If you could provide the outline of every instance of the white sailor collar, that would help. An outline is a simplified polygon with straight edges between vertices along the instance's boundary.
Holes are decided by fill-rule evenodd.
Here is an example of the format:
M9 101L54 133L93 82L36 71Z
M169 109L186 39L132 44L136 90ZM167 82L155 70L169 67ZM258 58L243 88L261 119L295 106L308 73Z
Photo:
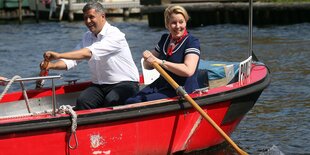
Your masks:
M163 51L166 56L167 54L166 48L167 49L168 49L170 42L170 34L169 34L166 39L163 46ZM177 51L179 50L179 49L184 43L188 38L189 36L189 34L184 38L183 39L180 43L176 45L172 52L173 54Z

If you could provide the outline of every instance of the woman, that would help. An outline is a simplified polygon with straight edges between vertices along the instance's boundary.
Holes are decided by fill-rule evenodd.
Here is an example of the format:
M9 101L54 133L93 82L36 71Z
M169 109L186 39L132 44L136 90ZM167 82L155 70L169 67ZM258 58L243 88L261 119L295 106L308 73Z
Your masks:
M187 32L186 26L189 19L188 13L183 7L179 6L169 6L164 13L165 22L165 26L170 33L168 34L163 34L154 51L149 51L147 50L143 52L144 63L144 67L148 69L152 69L151 63L154 61L161 65L164 70L181 86L183 86L187 93L191 93L198 88L197 75L197 68L199 63L200 55L200 45L199 40ZM175 91L171 85L161 76L157 80L143 89L135 96L127 100L127 104L147 101L165 98L174 97L177 95Z

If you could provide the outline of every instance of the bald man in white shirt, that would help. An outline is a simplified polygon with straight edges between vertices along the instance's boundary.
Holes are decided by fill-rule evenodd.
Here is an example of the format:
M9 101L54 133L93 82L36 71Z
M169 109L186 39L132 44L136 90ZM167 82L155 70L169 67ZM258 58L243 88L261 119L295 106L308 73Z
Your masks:
M75 110L80 110L111 106L119 105L125 103L126 99L134 95L138 92L139 88L138 82L139 78L138 70L133 60L132 55L127 42L125 38L125 34L115 27L110 25L106 20L105 13L101 4L97 2L89 2L83 7L84 22L89 30L84 35L81 43L77 45L76 50L68 52L60 53L52 51L46 51L44 54L44 60L49 61L60 60L58 61L49 63L46 69L64 70L68 70L74 67L78 64L77 61L82 60L88 60L88 64L90 69L91 75L92 85L81 93L77 100Z

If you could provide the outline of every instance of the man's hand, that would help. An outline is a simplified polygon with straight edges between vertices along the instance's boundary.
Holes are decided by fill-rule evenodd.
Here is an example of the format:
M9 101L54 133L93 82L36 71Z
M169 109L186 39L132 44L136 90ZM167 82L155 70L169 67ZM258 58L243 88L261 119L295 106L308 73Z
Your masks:
M44 60L49 61L57 60L60 59L60 54L56 52L52 51L46 51L43 56L44 58Z
M44 62L43 60L40 64L40 69L43 70L48 70L49 69L48 65L49 67L49 61L44 60Z
M3 77L0 76L0 85L5 86L6 85L6 81L3 80L7 80L7 78Z

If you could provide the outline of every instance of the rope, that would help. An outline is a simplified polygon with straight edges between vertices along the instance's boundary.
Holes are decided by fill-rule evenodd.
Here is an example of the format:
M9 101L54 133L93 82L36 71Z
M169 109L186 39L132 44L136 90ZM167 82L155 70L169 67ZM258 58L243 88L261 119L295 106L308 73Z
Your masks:
M71 118L71 133L69 138L68 143L70 149L76 149L78 146L78 142L76 134L77 122L77 115L73 109L70 105L64 105L60 106L58 113L65 113L70 114ZM5 88L3 92L1 93L0 97L0 101L1 101L3 97L9 89L14 81L19 78L21 78L20 76L16 75L8 82L8 83ZM75 144L74 146L71 145L71 141L72 135L74 136Z
M9 89L14 81L19 78L22 78L20 76L16 75L11 79L10 80L6 86L4 90L1 94L0 97L0 101L1 101L3 97Z
M68 140L68 145L70 149L76 149L78 146L78 142L76 134L77 122L77 116L75 112L71 106L69 105L61 105L59 109L59 113L65 113L70 114L71 118L71 133ZM74 146L71 146L71 141L72 135L74 136L75 144Z

